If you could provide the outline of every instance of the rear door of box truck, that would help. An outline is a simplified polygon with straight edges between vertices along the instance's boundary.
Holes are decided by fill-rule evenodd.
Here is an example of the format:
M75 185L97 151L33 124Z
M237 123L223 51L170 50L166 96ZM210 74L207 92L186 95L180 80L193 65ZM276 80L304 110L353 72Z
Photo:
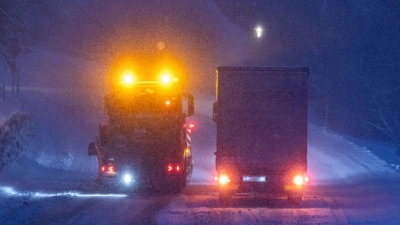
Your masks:
M216 119L217 125L217 155L231 155L239 159L239 166L261 168L277 168L296 166L307 167L307 84L308 68L248 67L218 67L217 72L217 101L218 115Z

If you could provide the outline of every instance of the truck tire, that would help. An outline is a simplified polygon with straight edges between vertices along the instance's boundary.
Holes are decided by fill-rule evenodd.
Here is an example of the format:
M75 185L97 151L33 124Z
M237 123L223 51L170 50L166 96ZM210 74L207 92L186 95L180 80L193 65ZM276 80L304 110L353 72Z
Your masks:
M231 203L232 197L232 193L226 192L221 192L220 190L219 195L219 200L220 204L225 205L229 205Z
M98 162L97 168L98 172L98 178L96 179L102 179L103 178L103 174L101 172L101 168L100 170L101 162L99 154L98 156L97 154Z
M177 179L173 180L166 179L166 180L162 182L157 185L153 186L153 190L152 191L156 193L173 194L181 193L184 187L183 179L175 180Z
M96 177L95 183L97 191L101 192L102 193L106 193L110 192L110 188L106 183L104 179L104 177L100 177L100 175L97 179Z
M289 203L295 205L299 205L302 201L302 195L289 195L288 198Z
M180 180L180 181L177 182L172 185L172 193L181 193L186 185L186 175L183 175Z
M182 183L181 181L182 185L182 189L186 187L188 178L187 179L187 175L186 174L182 176Z
M183 189L183 188L182 184L177 184L173 186L172 193L176 193L174 194L181 193Z
M187 168L186 172L186 176L185 187L186 185L186 181L191 179L192 178L193 168L193 164L192 164Z

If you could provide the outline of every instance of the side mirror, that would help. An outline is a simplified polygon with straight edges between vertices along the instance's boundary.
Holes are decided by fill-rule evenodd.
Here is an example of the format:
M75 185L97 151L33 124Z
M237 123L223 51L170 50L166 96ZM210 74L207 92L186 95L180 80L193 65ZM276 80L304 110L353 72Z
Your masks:
M89 156L96 155L97 155L97 153L95 145L92 141L88 146L88 154Z
M192 116L194 113L194 99L193 95L192 95L188 93L184 93L184 95L188 100L188 111L186 116Z

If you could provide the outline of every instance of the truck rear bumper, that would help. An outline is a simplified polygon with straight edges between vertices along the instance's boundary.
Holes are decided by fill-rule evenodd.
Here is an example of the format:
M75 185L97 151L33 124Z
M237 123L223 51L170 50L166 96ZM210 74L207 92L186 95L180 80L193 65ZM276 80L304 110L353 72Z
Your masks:
M298 176L303 177L302 173L289 173L267 174L247 175L243 175L243 173L237 172L230 172L226 171L219 171L219 177L224 176L227 182L222 182L218 179L218 184L220 192L241 193L259 193L278 194L285 193L289 195L298 195L303 193L304 188L306 184L306 180L300 180L305 182L298 183L294 183L294 178Z
M111 183L119 185L139 187L158 187L172 185L182 182L182 174L167 174L163 173L148 175L135 173L134 171L124 171L122 172L107 172L102 174L99 178L105 183ZM130 176L128 181L126 176Z

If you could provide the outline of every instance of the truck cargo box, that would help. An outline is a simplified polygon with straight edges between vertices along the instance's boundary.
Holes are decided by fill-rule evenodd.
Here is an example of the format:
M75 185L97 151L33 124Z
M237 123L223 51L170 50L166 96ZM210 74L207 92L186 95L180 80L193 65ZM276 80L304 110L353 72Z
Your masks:
M305 173L307 169L307 92L308 68L256 67L218 67L216 93L217 101L214 105L214 120L217 124L217 146L216 159L217 171L233 168L240 176L248 174L257 174L263 176L255 176L262 180L272 174L280 174L290 171L299 171ZM246 181L247 177L240 178L240 182Z
M217 75L217 100L218 104L217 133L217 146L218 152L232 154L238 157L242 165L251 165L257 167L264 167L281 166L300 160L303 165L306 161L307 145L307 86L308 68L254 68L232 67L219 67Z

